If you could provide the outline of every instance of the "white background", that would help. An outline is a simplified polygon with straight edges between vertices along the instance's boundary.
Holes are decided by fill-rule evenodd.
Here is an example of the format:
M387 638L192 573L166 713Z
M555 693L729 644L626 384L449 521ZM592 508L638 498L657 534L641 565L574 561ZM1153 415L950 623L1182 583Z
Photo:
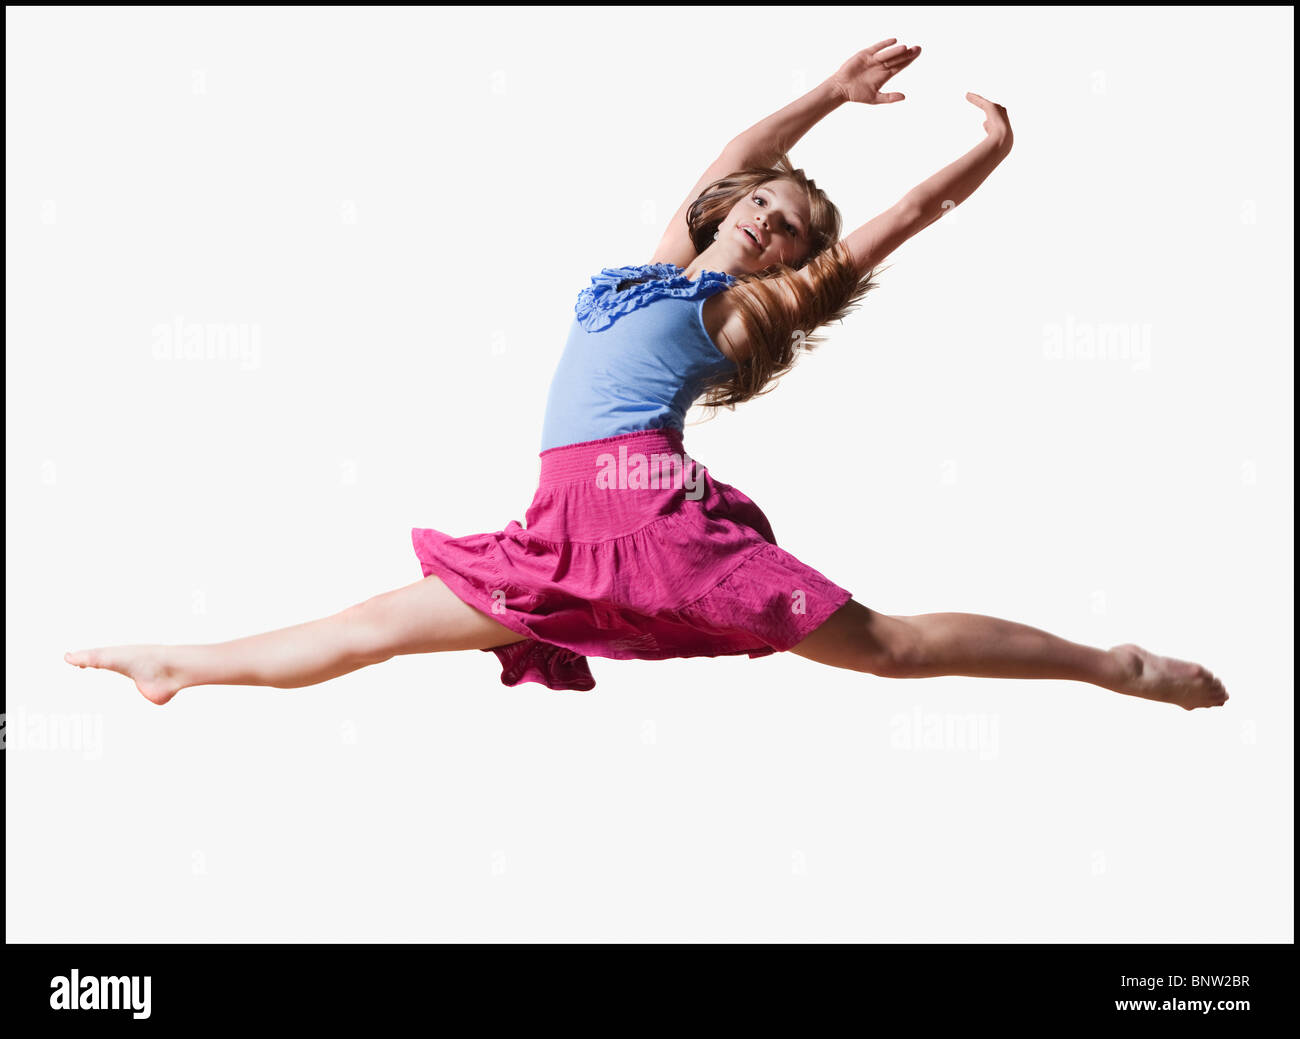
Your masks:
M703 8L7 10L7 937L11 940L487 939L1292 940L1293 11L1286 9ZM1191 713L1073 683L943 679L898 682L824 668L794 657L593 663L595 692L503 687L491 653L407 657L306 690L201 687L154 708L122 676L67 667L64 650L117 643L217 641L311 619L420 578L410 527L476 534L521 518L532 496L546 389L581 289L600 267L649 261L668 217L727 140L827 77L854 51L891 35L924 51L892 85L906 102L836 110L792 151L855 228L976 143L983 131L967 89L1007 105L1016 149L968 203L898 251L878 291L771 395L686 432L691 453L763 506L782 544L876 609L899 614L958 610L1010 617L1095 646L1129 641L1208 665L1231 691L1226 708ZM249 354L168 358L165 328L242 324ZM1108 326L1133 329L1145 354L1053 354L1053 343Z

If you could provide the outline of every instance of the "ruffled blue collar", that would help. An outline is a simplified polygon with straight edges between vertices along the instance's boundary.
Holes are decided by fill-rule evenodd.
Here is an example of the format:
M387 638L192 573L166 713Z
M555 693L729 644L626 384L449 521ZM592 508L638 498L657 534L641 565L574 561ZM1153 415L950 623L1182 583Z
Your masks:
M617 318L658 299L668 297L691 299L706 298L733 285L737 279L727 273L703 270L695 280L687 279L684 268L670 263L605 268L591 279L591 285L580 292L574 309L579 322L589 331L599 331L612 325ZM616 290L623 281L635 282L620 292Z

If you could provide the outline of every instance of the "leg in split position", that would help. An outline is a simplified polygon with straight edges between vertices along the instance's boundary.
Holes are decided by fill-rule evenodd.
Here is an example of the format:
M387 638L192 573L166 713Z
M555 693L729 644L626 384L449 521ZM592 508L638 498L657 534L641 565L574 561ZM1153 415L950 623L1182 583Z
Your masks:
M521 641L522 637L459 599L435 576L374 597L331 616L311 622L217 644L177 646L155 645L118 646L67 653L64 659L77 666L111 669L132 678L141 693L154 703L164 704L182 688L201 685L248 685L295 688L316 684L402 654L489 648Z
M1221 681L1199 664L1158 656L1130 643L1104 650L1070 642L1035 628L987 616L961 613L940 613L911 616L892 616L878 613L852 600L791 651L817 662L887 677L908 678L959 676L1072 680L1090 683L1109 690L1192 709L1222 705L1229 697Z

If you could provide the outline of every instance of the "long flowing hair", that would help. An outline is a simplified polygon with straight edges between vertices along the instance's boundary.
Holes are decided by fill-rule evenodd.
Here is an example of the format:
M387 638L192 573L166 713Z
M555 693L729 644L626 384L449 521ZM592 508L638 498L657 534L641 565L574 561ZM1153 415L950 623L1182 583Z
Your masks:
M809 248L807 257L794 267L778 263L762 271L740 276L730 289L749 349L732 376L709 387L700 403L705 409L729 408L774 389L776 380L796 363L800 355L825 341L817 330L850 314L876 285L874 269L860 276L840 238L842 223L839 210L803 170L794 168L788 154L782 154L771 167L747 166L707 186L689 208L686 217L691 240L698 254L709 246L727 213L742 199L763 184L776 180L789 181L805 193L810 207ZM805 269L811 277L811 287L793 273Z

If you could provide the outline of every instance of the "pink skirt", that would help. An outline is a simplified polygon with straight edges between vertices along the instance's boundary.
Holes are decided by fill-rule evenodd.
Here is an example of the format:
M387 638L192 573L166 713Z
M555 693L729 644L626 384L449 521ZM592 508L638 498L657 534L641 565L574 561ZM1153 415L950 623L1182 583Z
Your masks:
M747 654L757 658L794 647L848 601L851 594L777 545L768 520L754 502L733 487L712 479L705 468L685 454L681 435L673 429L634 433L542 451L539 485L522 525L512 520L504 530L455 538L433 529L413 528L411 540L425 576L437 576L461 599L525 638L491 650L501 659L503 685L537 682L555 690L589 690L596 685L586 658L649 659Z

